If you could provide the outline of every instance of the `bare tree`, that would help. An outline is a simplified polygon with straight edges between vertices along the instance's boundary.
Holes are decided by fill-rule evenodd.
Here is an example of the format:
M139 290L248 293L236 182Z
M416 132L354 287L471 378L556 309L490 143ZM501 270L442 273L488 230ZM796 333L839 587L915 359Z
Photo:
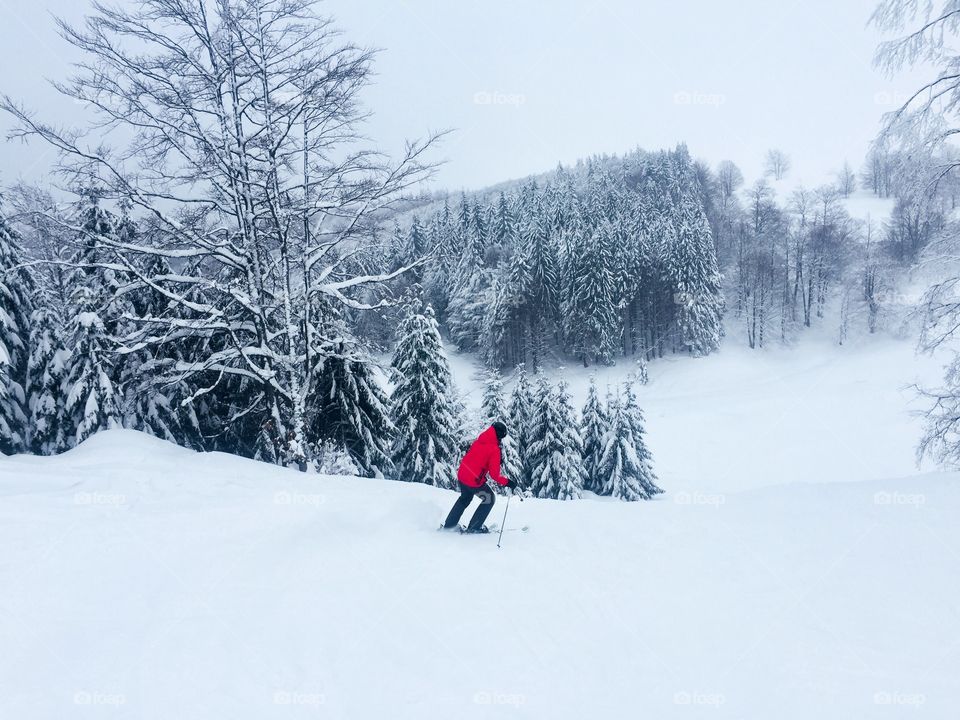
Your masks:
M933 67L932 77L920 85L899 108L887 116L885 130L881 137L881 143L904 136L916 139L929 148L940 148L958 132L957 121L960 110L960 76L957 72L960 56L956 53L954 40L960 27L960 6L953 0L929 0L925 2L914 0L881 0L870 21L882 32L893 33L896 37L879 44L874 63L890 75L908 66L921 65L924 69ZM952 155L936 168L939 177L949 174L960 165L956 156Z
M779 312L781 316L779 324L782 337L784 330L783 315L786 309L783 304L788 247L783 212L777 207L773 191L765 180L760 180L750 189L747 199L746 216L739 229L737 260L738 299L737 307L744 320L749 348L763 347Z
M765 160L765 174L773 178L778 181L782 180L790 170L791 164L789 157L781 150L777 149L772 149L767 152Z
M893 169L893 162L887 136L881 135L871 148L862 172L862 180L864 185L868 187L879 197L886 198L892 194L894 174Z
M302 461L306 452L305 432L317 372L335 340L337 308L366 308L377 305L358 300L357 292L400 273L357 275L349 270L351 258L362 249L375 214L391 206L403 193L432 172L423 154L437 136L409 144L397 163L367 146L359 128L366 115L357 98L371 75L371 52L341 41L330 20L316 15L312 0L137 0L132 10L95 3L93 15L78 28L59 21L60 34L84 55L75 75L56 89L92 107L99 120L85 131L64 130L41 121L5 95L0 106L19 121L14 136L39 138L59 151L58 171L70 187L97 186L105 200L126 203L155 229L135 244L116 236L97 237L118 271L167 298L172 310L159 317L134 318L137 328L121 341L128 352L196 338L208 349L203 357L180 360L166 368L174 380L192 379L197 387L191 402L228 379L241 379L252 389L245 405L272 419L272 430L285 444L288 457ZM160 275L144 270L148 267L167 267Z
M735 194L742 185L744 181L743 175L739 168L732 161L726 160L718 164L716 172L721 201L725 205Z
M857 182L856 174L850 165L846 160L843 166L837 174L837 188L843 197L847 198L856 190Z
M899 108L887 117L885 129L877 144L885 146L898 141L926 157L926 183L913 183L913 201L900 200L894 229L906 253L927 242L921 263L940 272L940 278L927 291L920 309L923 320L919 347L926 352L953 347L960 329L960 304L957 293L960 283L960 270L957 266L957 227L948 225L934 237L926 237L925 212L918 213L944 179L956 175L960 160L949 144L960 130L960 57L955 49L960 22L960 5L953 0L932 0L920 3L915 0L882 0L872 17L875 26L896 36L878 46L875 62L890 74L908 66L920 65L924 71L932 69L931 76L916 89ZM941 462L960 463L960 355L955 354L947 369L942 388L918 390L930 400L925 431L918 448L918 461L928 455Z

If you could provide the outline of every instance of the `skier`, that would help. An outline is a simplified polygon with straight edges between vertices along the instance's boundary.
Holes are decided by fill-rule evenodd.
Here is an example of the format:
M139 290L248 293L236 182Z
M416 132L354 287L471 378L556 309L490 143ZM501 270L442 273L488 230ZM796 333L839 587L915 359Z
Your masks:
M497 421L479 435L465 455L458 469L458 476L460 495L450 512L444 524L444 529L452 529L458 526L459 520L475 495L482 502L473 514L466 532L471 533L486 533L490 530L483 524L490 512L495 501L495 493L486 485L487 475L500 485L514 490L518 485L515 480L505 478L500 474L501 464L500 441L508 435L506 426L501 422Z

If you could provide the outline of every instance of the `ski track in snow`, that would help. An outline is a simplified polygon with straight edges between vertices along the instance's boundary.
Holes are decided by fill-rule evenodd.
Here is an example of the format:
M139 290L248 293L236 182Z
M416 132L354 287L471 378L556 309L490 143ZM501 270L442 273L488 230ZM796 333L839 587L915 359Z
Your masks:
M456 496L450 491L391 481L305 475L222 454L196 454L132 431L109 431L60 457L0 459L0 717L28 720L95 717L261 720L269 718L695 718L955 718L960 692L960 608L958 596L960 473L916 473L912 452L919 426L907 411L906 382L936 378L937 362L914 359L908 345L877 343L860 349L813 354L722 352L712 358L650 364L652 382L642 393L655 461L667 494L644 504L604 500L511 502L507 528L530 524L532 532L479 537L439 533L435 530ZM588 374L565 372L580 403ZM470 365L463 356L452 363L460 381ZM601 383L625 372L614 367L601 372ZM501 496L490 518L499 523L505 500Z

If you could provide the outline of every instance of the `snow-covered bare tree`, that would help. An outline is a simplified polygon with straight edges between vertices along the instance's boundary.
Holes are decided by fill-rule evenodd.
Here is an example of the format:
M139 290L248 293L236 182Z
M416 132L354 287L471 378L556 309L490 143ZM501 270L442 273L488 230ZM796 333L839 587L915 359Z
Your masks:
M313 0L143 0L123 6L99 4L81 27L59 22L61 34L80 56L76 75L55 87L93 110L97 122L85 131L67 131L39 119L5 95L0 104L18 123L14 136L39 139L59 150L59 170L71 187L97 187L102 202L127 202L132 213L153 223L157 231L132 243L111 232L93 238L105 259L120 276L165 295L172 307L164 315L129 319L136 324L122 339L121 353L195 339L204 353L167 364L157 382L188 380L196 388L189 402L239 379L246 393L236 411L256 428L269 419L286 457L301 458L306 451L309 405L330 338L323 336L320 315L326 301L359 310L385 302L360 300L361 289L384 282L401 272L357 274L349 264L371 233L372 219L432 171L423 156L437 136L409 144L396 163L366 145L359 128L366 114L358 99L371 74L372 53L340 40L331 20L316 14ZM144 271L153 256L168 259L171 271L158 275Z
M764 163L765 174L777 181L782 180L790 170L791 162L786 153L778 149L772 149L767 152Z
M744 180L743 174L736 164L728 160L720 162L717 167L716 173L718 185L722 202L728 202L735 194L743 184Z
M856 189L857 185L857 177L855 172L846 160L843 166L837 173L837 187L839 191L844 198L848 198Z
M894 182L891 146L905 145L909 152L926 157L925 167L927 180L920 188L922 201L929 198L941 180L955 177L960 161L950 146L960 128L960 55L956 49L960 26L960 5L954 0L881 0L872 17L872 23L880 30L895 36L878 46L875 62L889 74L914 65L928 75L900 107L888 116L884 131L874 146L873 155L883 153L889 182L878 190L889 191ZM960 269L957 265L957 227L949 226L925 251L928 266L941 268L941 275L928 290L921 306L923 324L920 339L920 349L932 352L941 348L953 350L960 326L960 305L957 301L957 290L960 286ZM927 416L926 429L918 448L918 457L930 456L937 460L960 464L960 355L954 354L954 360L948 365L942 388L921 390L931 402ZM900 212L897 224L909 219Z

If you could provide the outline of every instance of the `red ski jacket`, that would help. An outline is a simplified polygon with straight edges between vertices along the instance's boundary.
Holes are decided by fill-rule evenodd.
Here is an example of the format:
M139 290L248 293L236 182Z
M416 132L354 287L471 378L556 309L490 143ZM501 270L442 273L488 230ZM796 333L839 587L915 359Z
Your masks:
M485 474L489 474L492 479L502 486L507 486L508 480L500 474L501 466L501 453L495 430L492 426L486 430L474 441L461 462L458 472L458 481L470 487L479 487L486 482Z

